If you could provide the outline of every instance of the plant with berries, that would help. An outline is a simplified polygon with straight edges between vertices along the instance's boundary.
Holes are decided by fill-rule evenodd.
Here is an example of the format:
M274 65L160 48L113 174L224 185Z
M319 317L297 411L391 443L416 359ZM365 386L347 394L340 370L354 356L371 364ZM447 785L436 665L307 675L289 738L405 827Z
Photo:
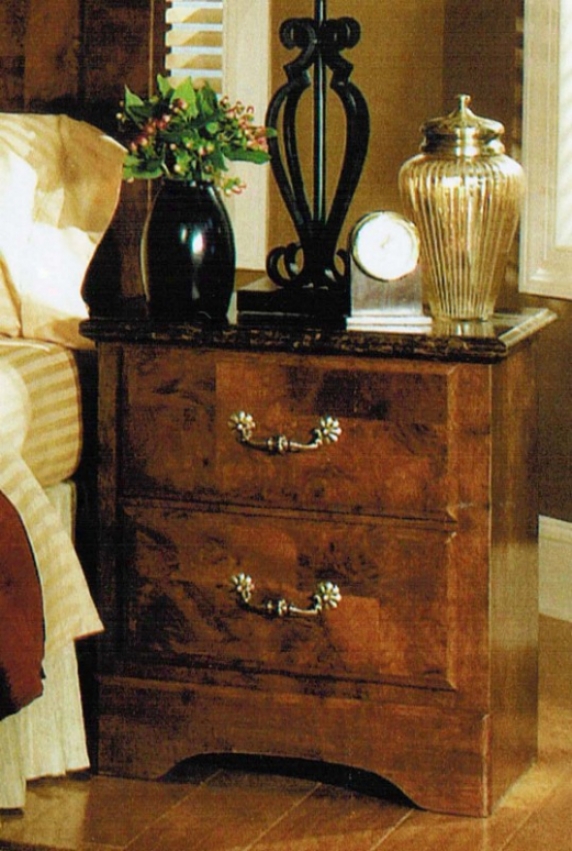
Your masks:
M227 194L240 192L246 187L239 177L228 176L228 162L243 161L261 164L269 161L267 138L276 134L272 129L255 125L253 107L247 107L239 102L232 104L227 97L220 98L208 84L195 84L189 77L173 88L169 80L159 75L157 79L157 92L144 100L127 87L118 117L121 138L126 148L123 172L124 180L166 178L190 182L208 181L213 183Z

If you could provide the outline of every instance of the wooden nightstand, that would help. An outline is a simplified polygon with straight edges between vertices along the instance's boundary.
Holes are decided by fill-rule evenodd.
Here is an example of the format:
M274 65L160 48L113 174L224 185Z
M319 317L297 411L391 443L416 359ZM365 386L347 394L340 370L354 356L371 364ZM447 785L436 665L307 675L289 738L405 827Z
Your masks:
M98 342L100 389L100 609L107 627L100 654L99 771L155 778L183 759L199 753L232 751L332 761L376 772L393 782L423 808L484 816L535 758L537 698L537 558L535 333L553 318L547 311L532 311L481 325L420 331L356 332L236 328L216 331L97 319L84 324L83 332ZM329 608L337 588L342 600Z

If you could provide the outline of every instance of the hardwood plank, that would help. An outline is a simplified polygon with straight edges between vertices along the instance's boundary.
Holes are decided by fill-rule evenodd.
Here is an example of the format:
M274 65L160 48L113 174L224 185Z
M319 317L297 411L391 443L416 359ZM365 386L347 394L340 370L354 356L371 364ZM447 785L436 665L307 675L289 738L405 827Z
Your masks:
M377 799L351 790L325 785L318 788L296 808L291 810L284 819L252 846L252 851L270 851L277 848L292 849L299 851L372 851L378 847L381 839L390 833L403 821L409 817L413 810L390 800Z
M569 750L560 755L541 756L539 760L512 788L504 799L498 812L505 807L517 808L531 812L541 805L553 792L560 783L570 767L571 754Z
M540 657L540 689L543 696L564 707L570 707L572 703L572 624L541 615L540 620L540 638L542 649Z
M534 812L520 831L506 847L506 851L537 851L545 848L554 851L568 851L572 846L572 769L562 779L556 790L549 797L539 809Z
M117 851L117 846L103 845L99 843L85 842L78 847L77 851Z
M486 819L476 819L453 817L416 811L380 844L381 851L418 851L419 847L426 851L441 851L445 848L449 851L506 851L537 851L545 847L555 851L570 851L569 835L563 832L559 840L553 839L545 845L541 842L521 846L521 834L528 829L528 820L537 816L538 811L548 807L562 787L570 783L570 772L554 766L551 762L543 762L534 767L509 793L494 814ZM538 839L538 831L531 834ZM570 796L566 805L570 807Z
M188 793L188 789L179 785L108 778L94 778L83 780L61 779L36 782L29 785L24 818L15 816L2 819L0 827L0 848L37 847L75 851L87 842L121 849Z
M196 851L243 851L246 847L250 848L255 841L314 791L316 783L310 780L269 775L221 771L206 783L196 788L167 815L159 819L132 843L127 846L128 851L179 851L183 848L191 848Z
M487 819L473 819L461 817L453 817L430 813L417 813L403 822L376 847L383 851L420 851L444 851L501 851L527 818L526 813L518 810L505 810L500 818L493 816Z
M88 806L86 810L83 834L84 840L107 845L125 847L144 830L159 819L170 813L177 803L187 797L189 791L199 785L205 777L204 771L189 777L185 785L175 783L153 782L132 782L128 785L116 778L92 778L91 789Z
M569 698L569 707L565 708L557 705L541 705L540 712L541 725L539 738L541 755L541 759L549 760L553 764L564 759L569 766L572 752L572 692Z

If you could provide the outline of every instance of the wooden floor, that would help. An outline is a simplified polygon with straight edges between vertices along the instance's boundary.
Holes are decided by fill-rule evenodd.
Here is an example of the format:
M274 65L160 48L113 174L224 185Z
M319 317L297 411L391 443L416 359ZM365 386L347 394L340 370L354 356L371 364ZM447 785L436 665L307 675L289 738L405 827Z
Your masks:
M31 783L25 813L0 814L0 849L73 849L77 851L292 851L540 851L572 851L572 625L541 618L541 655L540 752L539 761L512 789L492 817L486 820L449 817L419 811L391 787L376 779L340 769L327 773L321 765L313 772L298 764L296 773L255 760L248 764L194 762L177 775L161 782L141 782L94 776Z

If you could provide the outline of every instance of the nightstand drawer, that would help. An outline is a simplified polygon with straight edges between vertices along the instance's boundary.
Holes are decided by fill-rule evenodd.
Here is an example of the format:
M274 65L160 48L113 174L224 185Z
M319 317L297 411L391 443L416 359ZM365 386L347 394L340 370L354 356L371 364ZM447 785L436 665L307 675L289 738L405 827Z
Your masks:
M453 536L442 530L415 529L403 523L378 521L306 520L257 512L231 513L206 512L190 506L167 508L159 504L132 504L125 508L125 564L130 566L125 585L127 616L126 652L129 661L161 659L161 665L219 666L261 672L280 672L299 677L326 677L450 689L454 687L455 599L451 592ZM337 607L316 612L313 597L322 582L338 588L341 598ZM250 599L241 598L232 580L238 576L243 587L249 577L254 585ZM282 616L277 616L278 601L283 599ZM290 602L297 608L293 614L285 609Z
M417 364L328 357L238 355L218 352L132 347L125 353L122 450L123 466L122 484L125 494L169 497L269 507L443 519L456 515L458 453L464 438L457 416L461 386L467 399L472 389L461 365ZM279 455L240 443L228 424L231 416L242 411L251 415L256 423L254 438L261 444L268 437L283 435L302 444L312 442L312 431L324 416L336 417L342 430L338 442L315 449ZM485 429L477 411L471 414L470 429Z

